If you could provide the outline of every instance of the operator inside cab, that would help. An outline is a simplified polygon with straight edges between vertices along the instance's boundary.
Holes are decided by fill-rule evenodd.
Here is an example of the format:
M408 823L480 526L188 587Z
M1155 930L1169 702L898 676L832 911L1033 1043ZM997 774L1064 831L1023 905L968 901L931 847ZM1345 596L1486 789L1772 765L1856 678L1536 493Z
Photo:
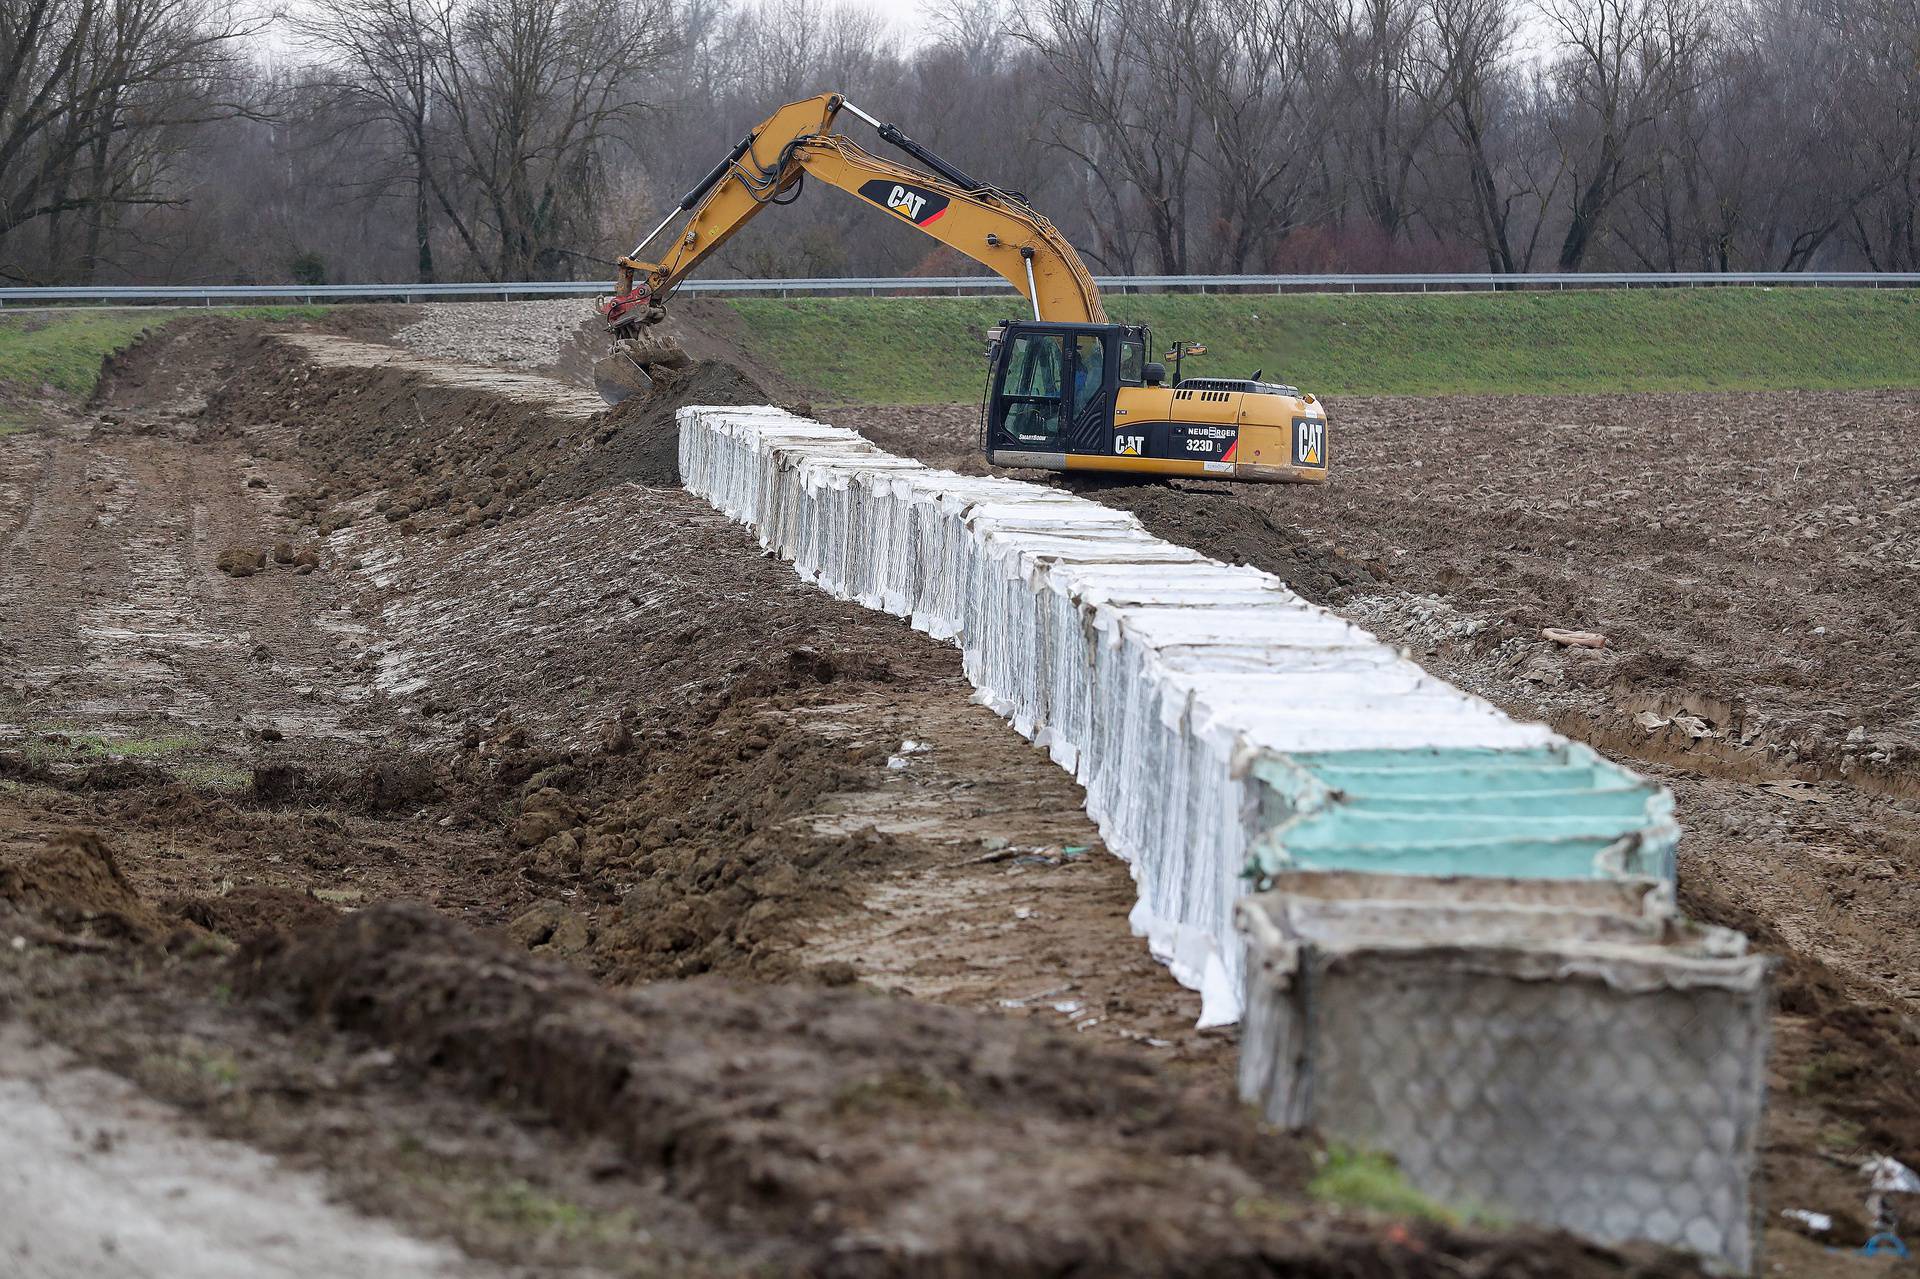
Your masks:
M1076 351L1072 419L1077 422L1100 390L1103 377L1103 353L1101 340L1096 336L1084 334L1076 338Z

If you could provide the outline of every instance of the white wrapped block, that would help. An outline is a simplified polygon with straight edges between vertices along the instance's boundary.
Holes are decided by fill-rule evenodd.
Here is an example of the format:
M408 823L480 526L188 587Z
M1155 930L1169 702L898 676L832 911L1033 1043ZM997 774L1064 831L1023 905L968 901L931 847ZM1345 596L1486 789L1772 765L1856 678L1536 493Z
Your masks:
M1205 1024L1238 1017L1245 961L1233 933L1232 906L1253 882L1304 867L1575 877L1671 871L1671 797L1535 724L1523 724L1432 676L1349 622L1296 596L1268 572L1222 564L1148 534L1134 516L1036 483L959 475L885 453L857 434L768 408L682 408L679 455L685 486L754 531L760 542L830 593L908 619L919 630L957 645L978 695L1085 785L1088 811L1111 849L1131 864L1140 895L1131 922L1180 981L1203 991Z

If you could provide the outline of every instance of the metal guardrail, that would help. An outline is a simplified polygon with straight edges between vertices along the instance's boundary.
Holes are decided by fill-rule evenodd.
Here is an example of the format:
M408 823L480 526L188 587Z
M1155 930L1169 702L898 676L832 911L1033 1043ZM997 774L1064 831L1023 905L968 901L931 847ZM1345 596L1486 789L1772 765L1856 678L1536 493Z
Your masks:
M1497 274L1477 273L1383 274L1341 273L1252 275L1118 275L1095 277L1103 291L1122 292L1430 292L1702 287L1920 287L1920 273L1831 272L1667 273L1610 272ZM211 304L218 302L492 300L608 294L605 280L490 283L403 284L131 286L59 286L0 288L0 306L34 303ZM687 295L732 295L978 293L1012 292L998 276L707 279L684 282L677 291Z

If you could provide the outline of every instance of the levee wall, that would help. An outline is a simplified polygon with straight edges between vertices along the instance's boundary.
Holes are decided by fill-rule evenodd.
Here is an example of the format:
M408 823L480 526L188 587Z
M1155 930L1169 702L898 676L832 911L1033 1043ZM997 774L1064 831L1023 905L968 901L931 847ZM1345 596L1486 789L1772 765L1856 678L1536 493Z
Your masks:
M1354 625L1296 596L1270 573L1222 564L1148 534L1133 516L1035 483L954 474L883 452L857 434L769 408L687 408L680 411L680 468L687 488L706 498L825 591L909 619L916 628L957 645L978 695L1085 785L1088 809L1111 849L1130 864L1140 893L1131 922L1180 981L1203 992L1203 1023L1230 1022L1240 1015L1246 962L1232 922L1235 899L1295 869L1567 879L1672 878L1676 831L1670 793L1535 724L1521 723L1434 677Z

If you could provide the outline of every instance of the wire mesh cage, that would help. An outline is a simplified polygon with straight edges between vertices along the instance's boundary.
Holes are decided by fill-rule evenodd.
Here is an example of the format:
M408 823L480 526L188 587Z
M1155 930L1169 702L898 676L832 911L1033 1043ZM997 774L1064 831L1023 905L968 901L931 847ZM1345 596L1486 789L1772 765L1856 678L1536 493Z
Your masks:
M1394 1155L1411 1184L1442 1202L1500 1217L1556 1224L1607 1242L1643 1239L1684 1247L1743 1271L1752 1264L1757 1212L1750 1189L1762 1114L1769 1014L1768 959L1747 954L1740 934L1680 921L1665 886L1651 881L1604 882L1426 878L1303 872L1239 904L1236 921L1250 951L1239 1088L1277 1124L1316 1128L1335 1141Z

